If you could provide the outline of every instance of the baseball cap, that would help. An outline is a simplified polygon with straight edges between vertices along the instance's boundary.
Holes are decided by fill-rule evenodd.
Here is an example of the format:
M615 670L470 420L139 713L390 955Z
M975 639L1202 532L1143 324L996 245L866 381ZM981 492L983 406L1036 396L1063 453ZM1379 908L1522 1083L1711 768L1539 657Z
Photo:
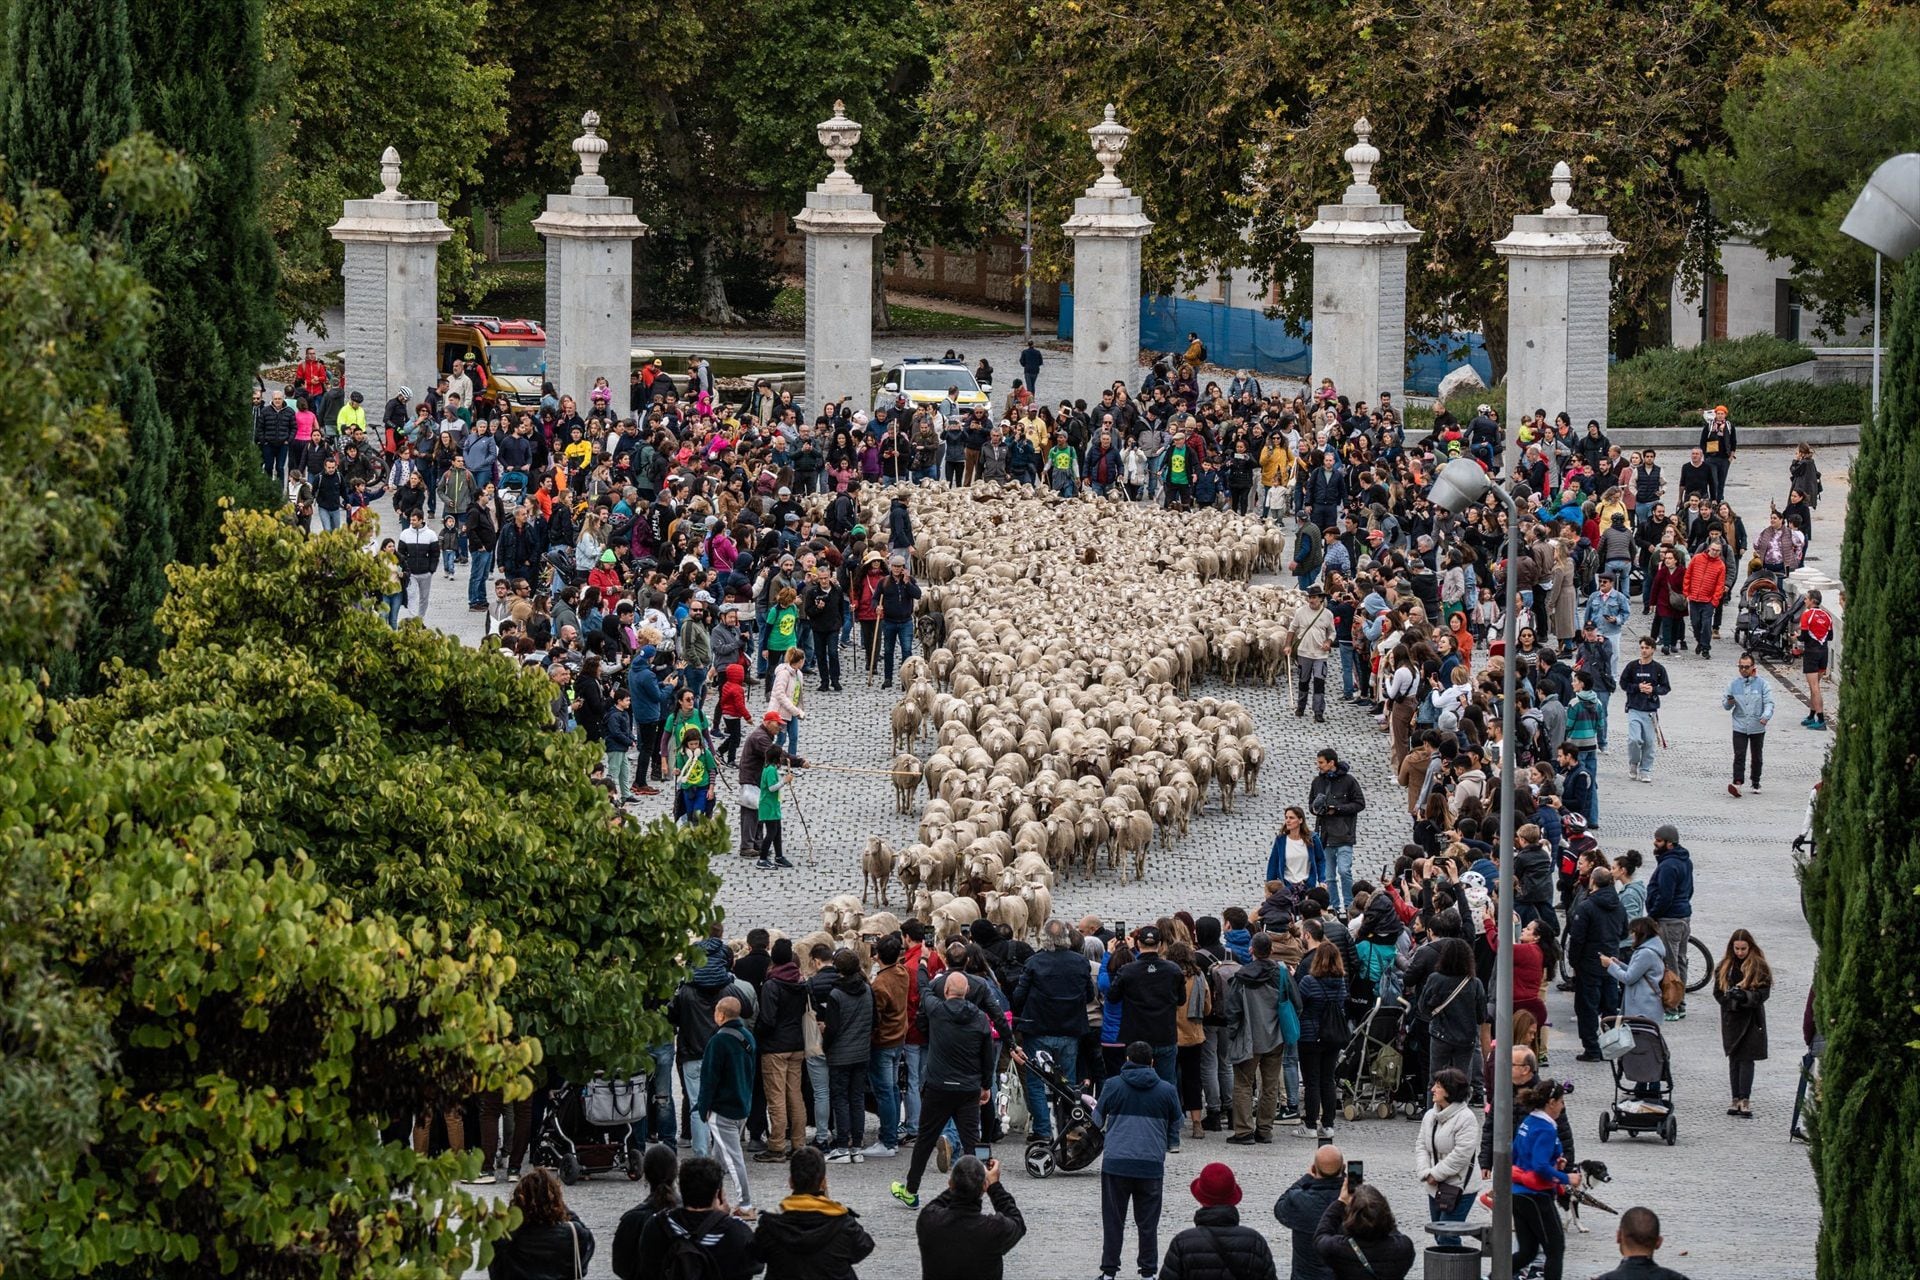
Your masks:
M704 604L710 604L714 603L714 597L708 592L704 590L695 592L693 598L697 603Z
M1149 925L1138 929L1135 934L1136 941L1143 946L1158 946L1161 940L1159 930L1154 926Z
M768 711L763 718L763 724L770 725L779 725L784 723L784 718L776 711Z

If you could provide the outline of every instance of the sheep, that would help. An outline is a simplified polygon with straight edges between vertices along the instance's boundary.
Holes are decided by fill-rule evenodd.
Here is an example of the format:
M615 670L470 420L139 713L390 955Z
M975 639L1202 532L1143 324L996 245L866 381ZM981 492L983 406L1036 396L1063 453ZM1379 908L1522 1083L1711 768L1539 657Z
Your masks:
M936 938L942 943L961 933L980 917L979 905L969 897L955 897L943 906L933 909L928 921L934 930Z
M907 752L919 737L923 719L919 705L910 699L903 699L894 705L891 714L891 721L893 737L893 750L897 753Z
M822 926L825 931L838 937L845 934L857 932L864 914L864 903L861 898L848 894L842 894L828 900L822 907Z
M991 891L986 897L987 905L986 918L995 924L1008 928L1015 939L1025 938L1029 931L1029 910L1027 902L1018 895Z
M896 802L896 813L904 815L910 813L922 778L922 767L917 758L910 754L903 752L895 756L890 764L889 769L895 790Z
M891 846L879 836L871 836L868 841L863 857L863 881L861 899L863 908L870 890L883 908L887 905L888 880L894 868L895 854Z

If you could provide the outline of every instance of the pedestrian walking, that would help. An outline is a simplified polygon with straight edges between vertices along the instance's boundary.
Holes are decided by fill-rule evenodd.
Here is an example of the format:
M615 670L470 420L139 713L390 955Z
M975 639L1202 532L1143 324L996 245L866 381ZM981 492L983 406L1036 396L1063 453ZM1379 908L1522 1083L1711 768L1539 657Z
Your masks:
M1310 787L1308 807L1317 820L1317 831L1324 849L1326 881L1332 907L1344 914L1351 908L1353 887L1352 869L1357 831L1357 815L1365 809L1366 801L1360 784L1332 746L1320 748L1316 760L1317 772Z
M1639 658L1622 668L1619 677L1620 687L1625 690L1628 719L1628 778L1651 784L1659 733L1657 719L1662 699L1671 689L1666 668L1654 658L1654 641L1643 636L1639 642Z
M1752 1119L1751 1096L1755 1063L1768 1057L1765 1005L1773 984L1772 970L1749 930L1735 929L1714 974L1713 993L1722 1010L1721 1031L1723 1049L1728 1059L1731 1097L1728 1115Z
M1824 731L1827 727L1822 684L1830 663L1830 646L1835 630L1834 617L1823 608L1821 591L1814 589L1807 592L1806 607L1799 618L1799 639L1802 649L1802 666L1808 689L1809 714L1802 722L1803 727Z
M1733 744L1733 779L1728 786L1728 793L1737 798L1748 781L1748 762L1751 757L1751 788L1756 794L1760 792L1766 730L1775 710L1774 695L1768 682L1757 674L1757 664L1753 653L1742 653L1738 661L1738 674L1729 684L1723 699L1723 707L1731 712Z
M916 1022L927 1041L921 1069L922 1089L915 1143L905 1181L891 1184L893 1197L908 1208L919 1208L918 1190L922 1176L949 1120L955 1122L962 1150L971 1150L979 1141L980 1107L987 1103L998 1058L985 1012L969 999L970 985L965 973L942 973L936 993L935 980L928 977L925 953L916 974L920 993Z

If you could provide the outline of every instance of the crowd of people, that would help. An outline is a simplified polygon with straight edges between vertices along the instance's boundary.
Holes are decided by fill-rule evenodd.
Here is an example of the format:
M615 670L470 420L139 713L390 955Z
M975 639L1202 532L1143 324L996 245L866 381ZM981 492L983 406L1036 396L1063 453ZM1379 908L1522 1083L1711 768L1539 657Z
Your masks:
M1671 823L1654 832L1651 856L1603 853L1600 767L1622 694L1629 781L1652 781L1678 653L1710 654L1744 573L1782 577L1803 562L1822 483L1804 446L1756 536L1725 499L1738 438L1723 409L1710 412L1671 490L1655 450L1621 450L1599 428L1537 413L1510 436L1486 404L1464 425L1442 409L1415 433L1392 402L1269 393L1244 372L1224 387L1174 359L1086 404L1043 405L1018 381L1002 410L802 404L763 383L726 405L697 359L680 385L656 365L635 372L624 414L607 387L511 407L459 363L418 399L402 386L374 424L310 351L293 388L260 392L255 418L264 469L288 481L292 520L325 531L353 524L390 563L389 620L425 615L436 579L466 571L468 604L501 649L552 680L554 727L605 743L599 778L622 809L671 789L674 818L696 822L734 793L744 853L766 872L790 867L781 833L785 768L800 768L808 702L842 690L842 649L887 683L914 646L913 485L1029 484L1065 497L1228 508L1290 527L1286 566L1307 597L1294 620L1294 715L1324 722L1330 699L1362 707L1385 737L1405 803L1403 853L1375 876L1353 864L1366 795L1331 747L1274 841L1256 902L1129 927L1094 918L1046 921L1037 949L985 923L943 945L917 920L884 937L788 940L754 928L737 956L716 934L667 1010L675 1037L652 1050L644 1200L611 1245L616 1275L850 1275L874 1242L827 1190L828 1166L905 1156L892 1197L917 1212L925 1275L993 1276L1026 1228L989 1148L1020 1128L1050 1144L1066 1123L1034 1060L1086 1094L1103 1135L1101 1275L1117 1275L1129 1213L1141 1275L1275 1275L1266 1239L1239 1219L1236 1171L1214 1163L1192 1182L1196 1224L1158 1249L1165 1155L1216 1133L1231 1147L1271 1143L1282 1128L1313 1142L1308 1171L1275 1202L1297 1275L1406 1275L1415 1252L1384 1194L1334 1146L1342 1050L1378 1001L1405 1007L1407 1070L1425 1107L1407 1172L1432 1221L1463 1221L1490 1172L1495 889L1514 876L1516 1260L1557 1280L1563 1243L1554 1196L1580 1179L1560 1086L1548 1078L1546 987L1566 971L1582 1060L1598 1061L1608 1018L1684 1019L1694 885L1692 860ZM538 1113L482 1114L483 1181L514 1175L526 1225L498 1250L496 1276L584 1275L594 1243L544 1169L520 1173ZM1756 940L1738 931L1714 973L1734 1116L1748 1116L1772 976ZM1746 655L1721 701L1732 718L1731 795L1758 789L1776 693ZM1505 598L1507 517L1492 500L1454 516L1425 493L1441 464L1474 457L1521 502L1519 592ZM1814 592L1799 624L1811 729L1821 729L1834 623ZM1622 1275L1657 1275L1658 1220L1642 1208L1621 1219ZM754 1162L787 1166L781 1212L759 1215L749 1190ZM1502 669L1518 675L1516 740L1501 733ZM884 524L862 521L871 486L891 490ZM950 1183L923 1206L925 1171L936 1162ZM1522 614L1515 653L1499 640L1507 610ZM1511 750L1519 781L1502 795L1499 763ZM1497 848L1501 811L1514 815L1514 847ZM376 503L386 502L402 527L382 538ZM1625 641L1636 606L1652 633Z

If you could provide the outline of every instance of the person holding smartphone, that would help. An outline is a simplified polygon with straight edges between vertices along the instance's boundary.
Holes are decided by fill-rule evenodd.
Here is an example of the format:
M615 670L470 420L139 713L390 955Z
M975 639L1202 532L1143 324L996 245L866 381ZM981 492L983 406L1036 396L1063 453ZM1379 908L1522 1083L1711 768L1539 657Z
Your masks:
M1339 1193L1322 1214L1315 1241L1316 1250L1336 1280L1364 1277L1368 1280L1404 1280L1414 1266L1415 1250L1412 1241L1397 1229L1392 1210L1383 1193L1364 1182L1363 1161L1348 1161Z

